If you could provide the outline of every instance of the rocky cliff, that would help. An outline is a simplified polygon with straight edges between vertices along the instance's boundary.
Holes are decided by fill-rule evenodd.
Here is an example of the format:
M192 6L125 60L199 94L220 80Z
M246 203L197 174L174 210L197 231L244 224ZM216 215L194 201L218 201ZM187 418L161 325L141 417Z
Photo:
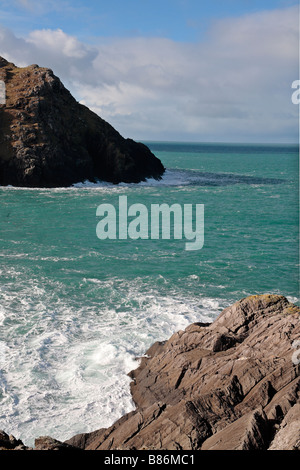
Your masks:
M110 125L86 107L78 103L51 70L33 65L23 68L19 68L0 57L0 80L4 81L6 90L6 103L0 106L0 185L9 185L35 187L53 187L66 186L86 180L92 181L99 179L115 183L124 182L139 182L149 177L160 178L164 171L163 165L150 151L146 146L129 139L125 139Z
M123 416L109 428L78 435L63 443L46 437L36 440L36 449L129 450L174 450L287 450L300 449L300 383L299 374L300 352L300 310L296 305L289 303L285 297L276 295L248 296L225 309L212 324L196 323L174 334L168 341L154 344L142 359L138 368L130 373L132 379L131 388L132 396L136 405L136 410ZM6 435L7 444L21 449L23 444ZM5 449L5 438L1 446Z

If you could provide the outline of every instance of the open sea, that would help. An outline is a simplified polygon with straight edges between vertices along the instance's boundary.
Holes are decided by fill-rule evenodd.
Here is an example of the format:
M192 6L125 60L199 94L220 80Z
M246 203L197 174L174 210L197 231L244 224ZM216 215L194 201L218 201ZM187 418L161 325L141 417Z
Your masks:
M196 321L212 321L227 306L248 295L267 293L282 294L299 305L299 147L295 145L164 143L146 142L155 155L160 158L167 169L161 181L150 180L139 184L80 183L69 188L45 189L24 189L12 187L0 187L0 428L32 446L36 437L46 434L63 441L77 434L109 426L123 414L134 409L129 389L130 380L126 373L138 366L137 360L155 341L167 339L175 332ZM151 204L204 204L204 245L201 250L186 251L184 239L100 240L96 234L97 218L96 211L99 204L108 203L118 207L119 195L128 197L128 204L141 203L150 209Z

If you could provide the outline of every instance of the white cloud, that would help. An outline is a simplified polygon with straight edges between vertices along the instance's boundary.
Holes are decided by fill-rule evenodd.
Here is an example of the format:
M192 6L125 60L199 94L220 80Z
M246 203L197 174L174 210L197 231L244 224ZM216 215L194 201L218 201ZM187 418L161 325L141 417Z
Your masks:
M47 51L51 54L56 54L56 44L60 49L60 54L69 58L70 57L77 59L84 58L88 53L88 49L73 36L68 35L60 29L54 31L49 29L42 30L37 30L30 33L27 42L39 46L37 47L47 53Z
M297 137L297 107L291 103L291 83L298 78L298 8L292 8L258 13L237 18L219 20L212 27L206 40L198 44L177 42L161 38L99 39L98 45L88 45L60 30L44 30L32 31L27 38L16 38L11 31L0 29L0 54L20 65L32 63L51 67L76 97L115 126L123 135L135 138L163 139L224 140L286 140Z

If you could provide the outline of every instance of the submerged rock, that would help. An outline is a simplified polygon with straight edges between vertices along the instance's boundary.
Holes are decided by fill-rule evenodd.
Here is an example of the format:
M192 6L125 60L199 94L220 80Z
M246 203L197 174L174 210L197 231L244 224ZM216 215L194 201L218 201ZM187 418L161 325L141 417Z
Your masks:
M161 161L153 155L147 146L129 139L125 139L109 124L86 107L78 103L51 70L34 65L20 69L0 56L0 80L4 81L6 90L6 102L0 106L0 185L9 185L35 187L53 187L66 186L86 180L94 181L98 179L114 183L124 182L136 183L152 177L159 179L165 171Z

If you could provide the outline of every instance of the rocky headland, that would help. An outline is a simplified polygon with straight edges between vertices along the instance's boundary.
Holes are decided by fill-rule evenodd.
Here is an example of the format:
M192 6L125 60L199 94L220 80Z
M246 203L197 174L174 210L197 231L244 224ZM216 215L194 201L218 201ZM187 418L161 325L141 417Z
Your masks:
M195 323L176 333L168 341L155 343L140 360L138 368L130 373L132 396L137 408L122 417L110 427L75 436L63 443L49 437L41 437L36 440L34 450L240 450L300 450L300 382L299 375L300 353L300 309L281 295L259 295L245 298L224 310L213 323ZM22 442L2 432L0 436L0 448L24 450L29 449Z
M123 137L108 123L83 105L79 104L58 78L47 68L42 68L37 65L20 68L0 57L0 80L4 81L6 92L6 104L0 104L0 185L12 185L22 187L61 187L88 180L93 181L100 180L116 183L137 183L148 178L160 178L165 171L161 162L145 145Z

